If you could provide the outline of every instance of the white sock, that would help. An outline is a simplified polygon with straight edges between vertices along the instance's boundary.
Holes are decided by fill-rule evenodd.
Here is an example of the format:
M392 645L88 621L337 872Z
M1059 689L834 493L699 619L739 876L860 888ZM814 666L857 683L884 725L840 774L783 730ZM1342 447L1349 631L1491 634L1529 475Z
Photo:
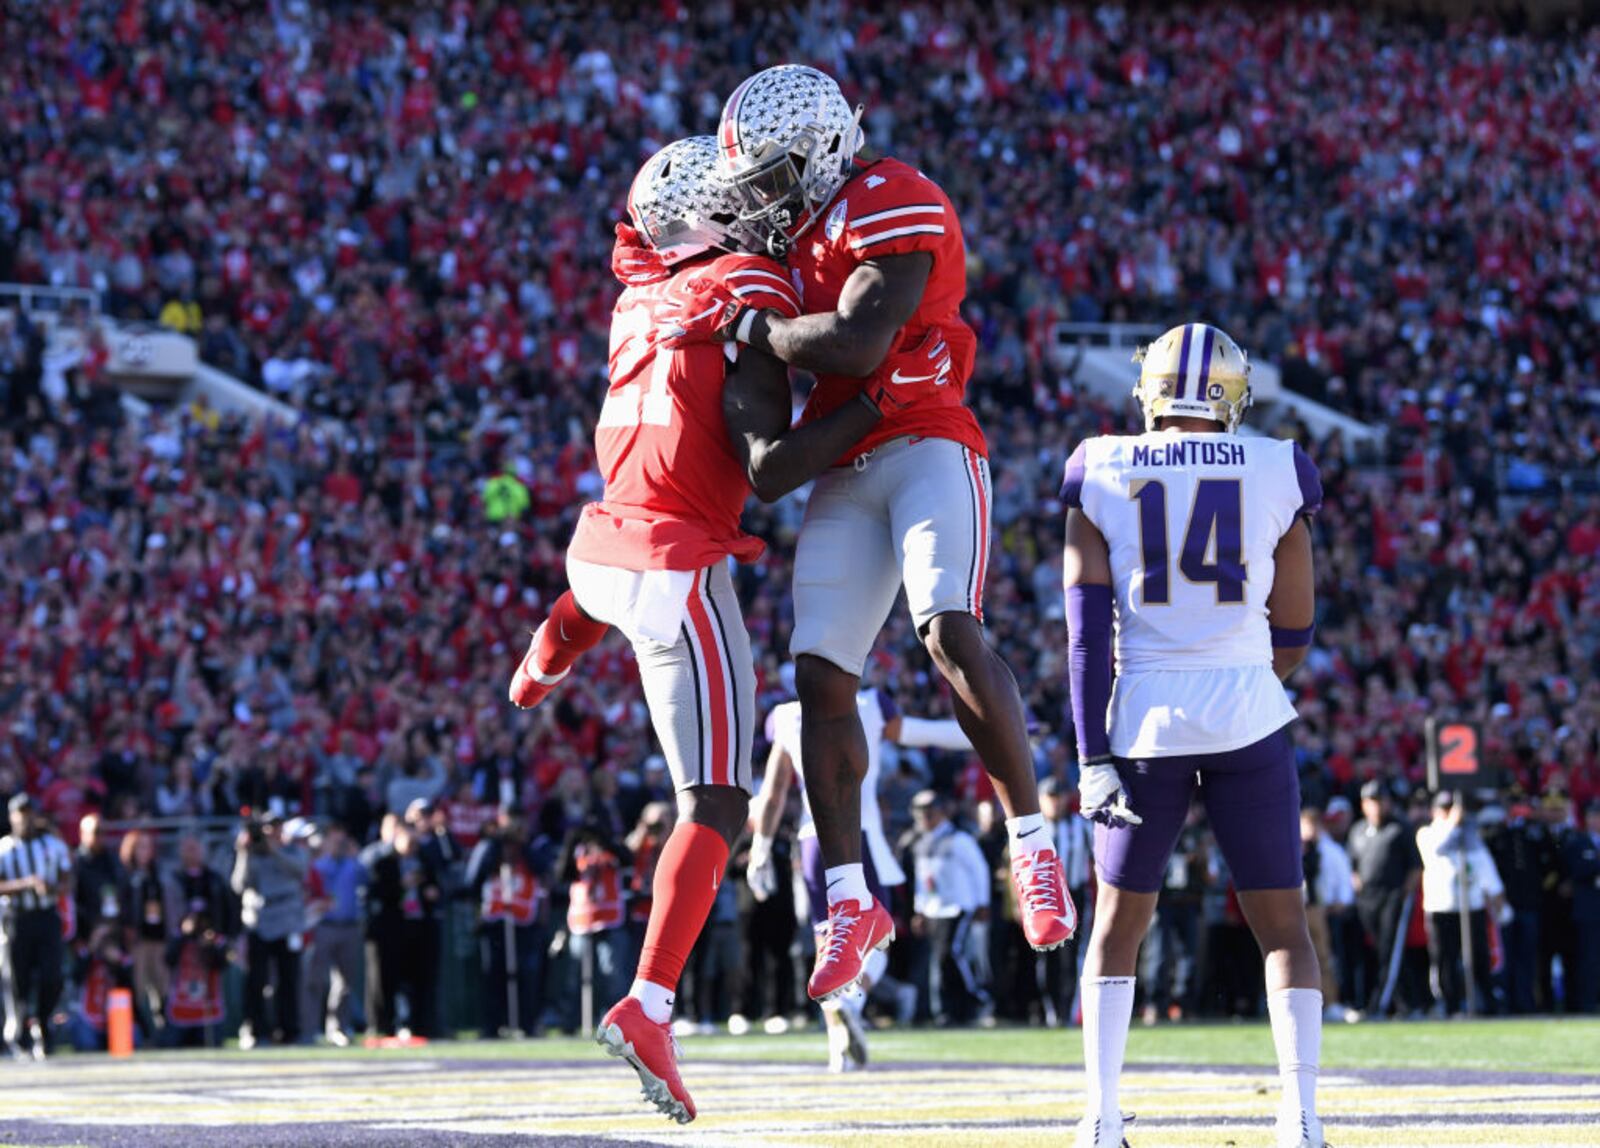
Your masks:
M1323 1006L1323 996L1319 989L1289 988L1268 995L1268 1010L1278 1060L1283 1092L1282 1106L1284 1111L1315 1114Z
M865 908L872 903L872 895L866 883L863 862L832 867L825 870L825 880L829 907L845 901L855 901Z
M1006 823L1012 857L1053 847L1053 843L1041 812L1007 819Z
M1135 977L1103 977L1086 979L1082 986L1082 1017L1088 1114L1111 1118L1120 1116L1118 1092L1134 999Z
M630 996L640 1001L645 1014L653 1023L662 1024L671 1019L673 1005L675 998L675 990L641 979L635 978L629 992Z

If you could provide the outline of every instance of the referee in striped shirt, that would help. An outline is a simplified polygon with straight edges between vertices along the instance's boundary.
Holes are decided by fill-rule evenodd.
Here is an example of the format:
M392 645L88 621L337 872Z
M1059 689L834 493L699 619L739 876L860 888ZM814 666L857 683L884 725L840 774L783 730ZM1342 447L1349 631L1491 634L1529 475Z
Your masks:
M0 840L0 985L5 991L5 1040L15 1055L22 1055L24 1032L34 1059L43 1059L47 1051L46 1027L62 989L64 948L57 898L70 880L73 862L65 843L45 827L27 793L20 793L9 801L10 836Z

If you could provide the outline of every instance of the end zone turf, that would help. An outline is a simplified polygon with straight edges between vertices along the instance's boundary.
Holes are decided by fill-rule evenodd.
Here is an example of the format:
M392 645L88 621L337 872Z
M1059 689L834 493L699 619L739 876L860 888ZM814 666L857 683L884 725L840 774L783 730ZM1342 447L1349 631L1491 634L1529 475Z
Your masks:
M72 1056L47 1065L9 1067L0 1097L0 1145L154 1148L353 1145L462 1146L666 1144L732 1146L1061 1145L1083 1096L1081 1071L1066 1064L1077 1034L1030 1031L886 1034L875 1046L879 1064L867 1073L832 1079L820 1071L820 1035L688 1041L685 1073L703 1114L691 1127L677 1129L639 1103L635 1076L583 1041L546 1041L515 1045L435 1045L422 1052L142 1054L127 1062ZM1428 1062L1377 1067L1338 1066L1345 1031L1333 1029L1319 1096L1338 1148L1600 1145L1600 1076L1591 1060L1568 1058L1569 1074L1535 1061L1494 1070ZM1187 1063L1138 1064L1128 1070L1124 1103L1139 1114L1132 1141L1139 1148L1268 1147L1276 1080L1265 1063L1248 1066ZM1480 1061L1525 1035L1512 1024L1369 1027L1359 1038L1461 1049L1459 1060ZM1161 1053L1198 1040L1228 1054L1267 1039L1259 1025L1136 1031L1133 1046ZM1545 1046L1600 1050L1600 1025L1545 1022ZM1032 1063L995 1063L1000 1048L1038 1058Z

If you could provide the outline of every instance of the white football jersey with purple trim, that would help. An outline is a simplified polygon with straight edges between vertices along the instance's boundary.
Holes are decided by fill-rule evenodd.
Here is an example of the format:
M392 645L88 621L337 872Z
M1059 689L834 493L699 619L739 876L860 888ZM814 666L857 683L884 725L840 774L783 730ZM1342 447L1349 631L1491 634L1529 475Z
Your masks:
M886 836L878 796L882 741L888 721L896 715L894 701L878 689L863 689L856 696L858 713L862 722L868 751L868 765L861 789L861 827L881 884L887 887L904 883L905 875ZM787 751L795 767L795 782L801 793L802 809L798 838L815 837L816 831L803 780L801 749L801 710L797 700L776 706L768 716L767 740Z
M1226 434L1158 431L1135 436L1103 436L1081 442L1068 463L1061 493L1065 505L1082 511L1106 539L1113 579L1116 676L1107 724L1113 753L1127 758L1227 752L1257 742L1295 717L1283 688L1274 674L1266 604L1273 585L1276 547L1298 516L1314 514L1322 502L1318 470L1294 442Z

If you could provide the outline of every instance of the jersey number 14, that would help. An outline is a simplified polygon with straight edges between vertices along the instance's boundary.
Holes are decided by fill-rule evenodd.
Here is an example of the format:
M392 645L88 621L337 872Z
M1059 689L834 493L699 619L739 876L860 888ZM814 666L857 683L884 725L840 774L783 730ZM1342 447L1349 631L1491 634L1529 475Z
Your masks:
M1202 479L1197 482L1179 557L1179 571L1191 584L1212 583L1218 604L1243 604L1246 575L1242 538L1242 482L1237 479ZM1143 566L1141 602L1146 605L1170 605L1170 568L1166 487L1160 480L1152 479L1133 482L1129 494L1138 505Z

